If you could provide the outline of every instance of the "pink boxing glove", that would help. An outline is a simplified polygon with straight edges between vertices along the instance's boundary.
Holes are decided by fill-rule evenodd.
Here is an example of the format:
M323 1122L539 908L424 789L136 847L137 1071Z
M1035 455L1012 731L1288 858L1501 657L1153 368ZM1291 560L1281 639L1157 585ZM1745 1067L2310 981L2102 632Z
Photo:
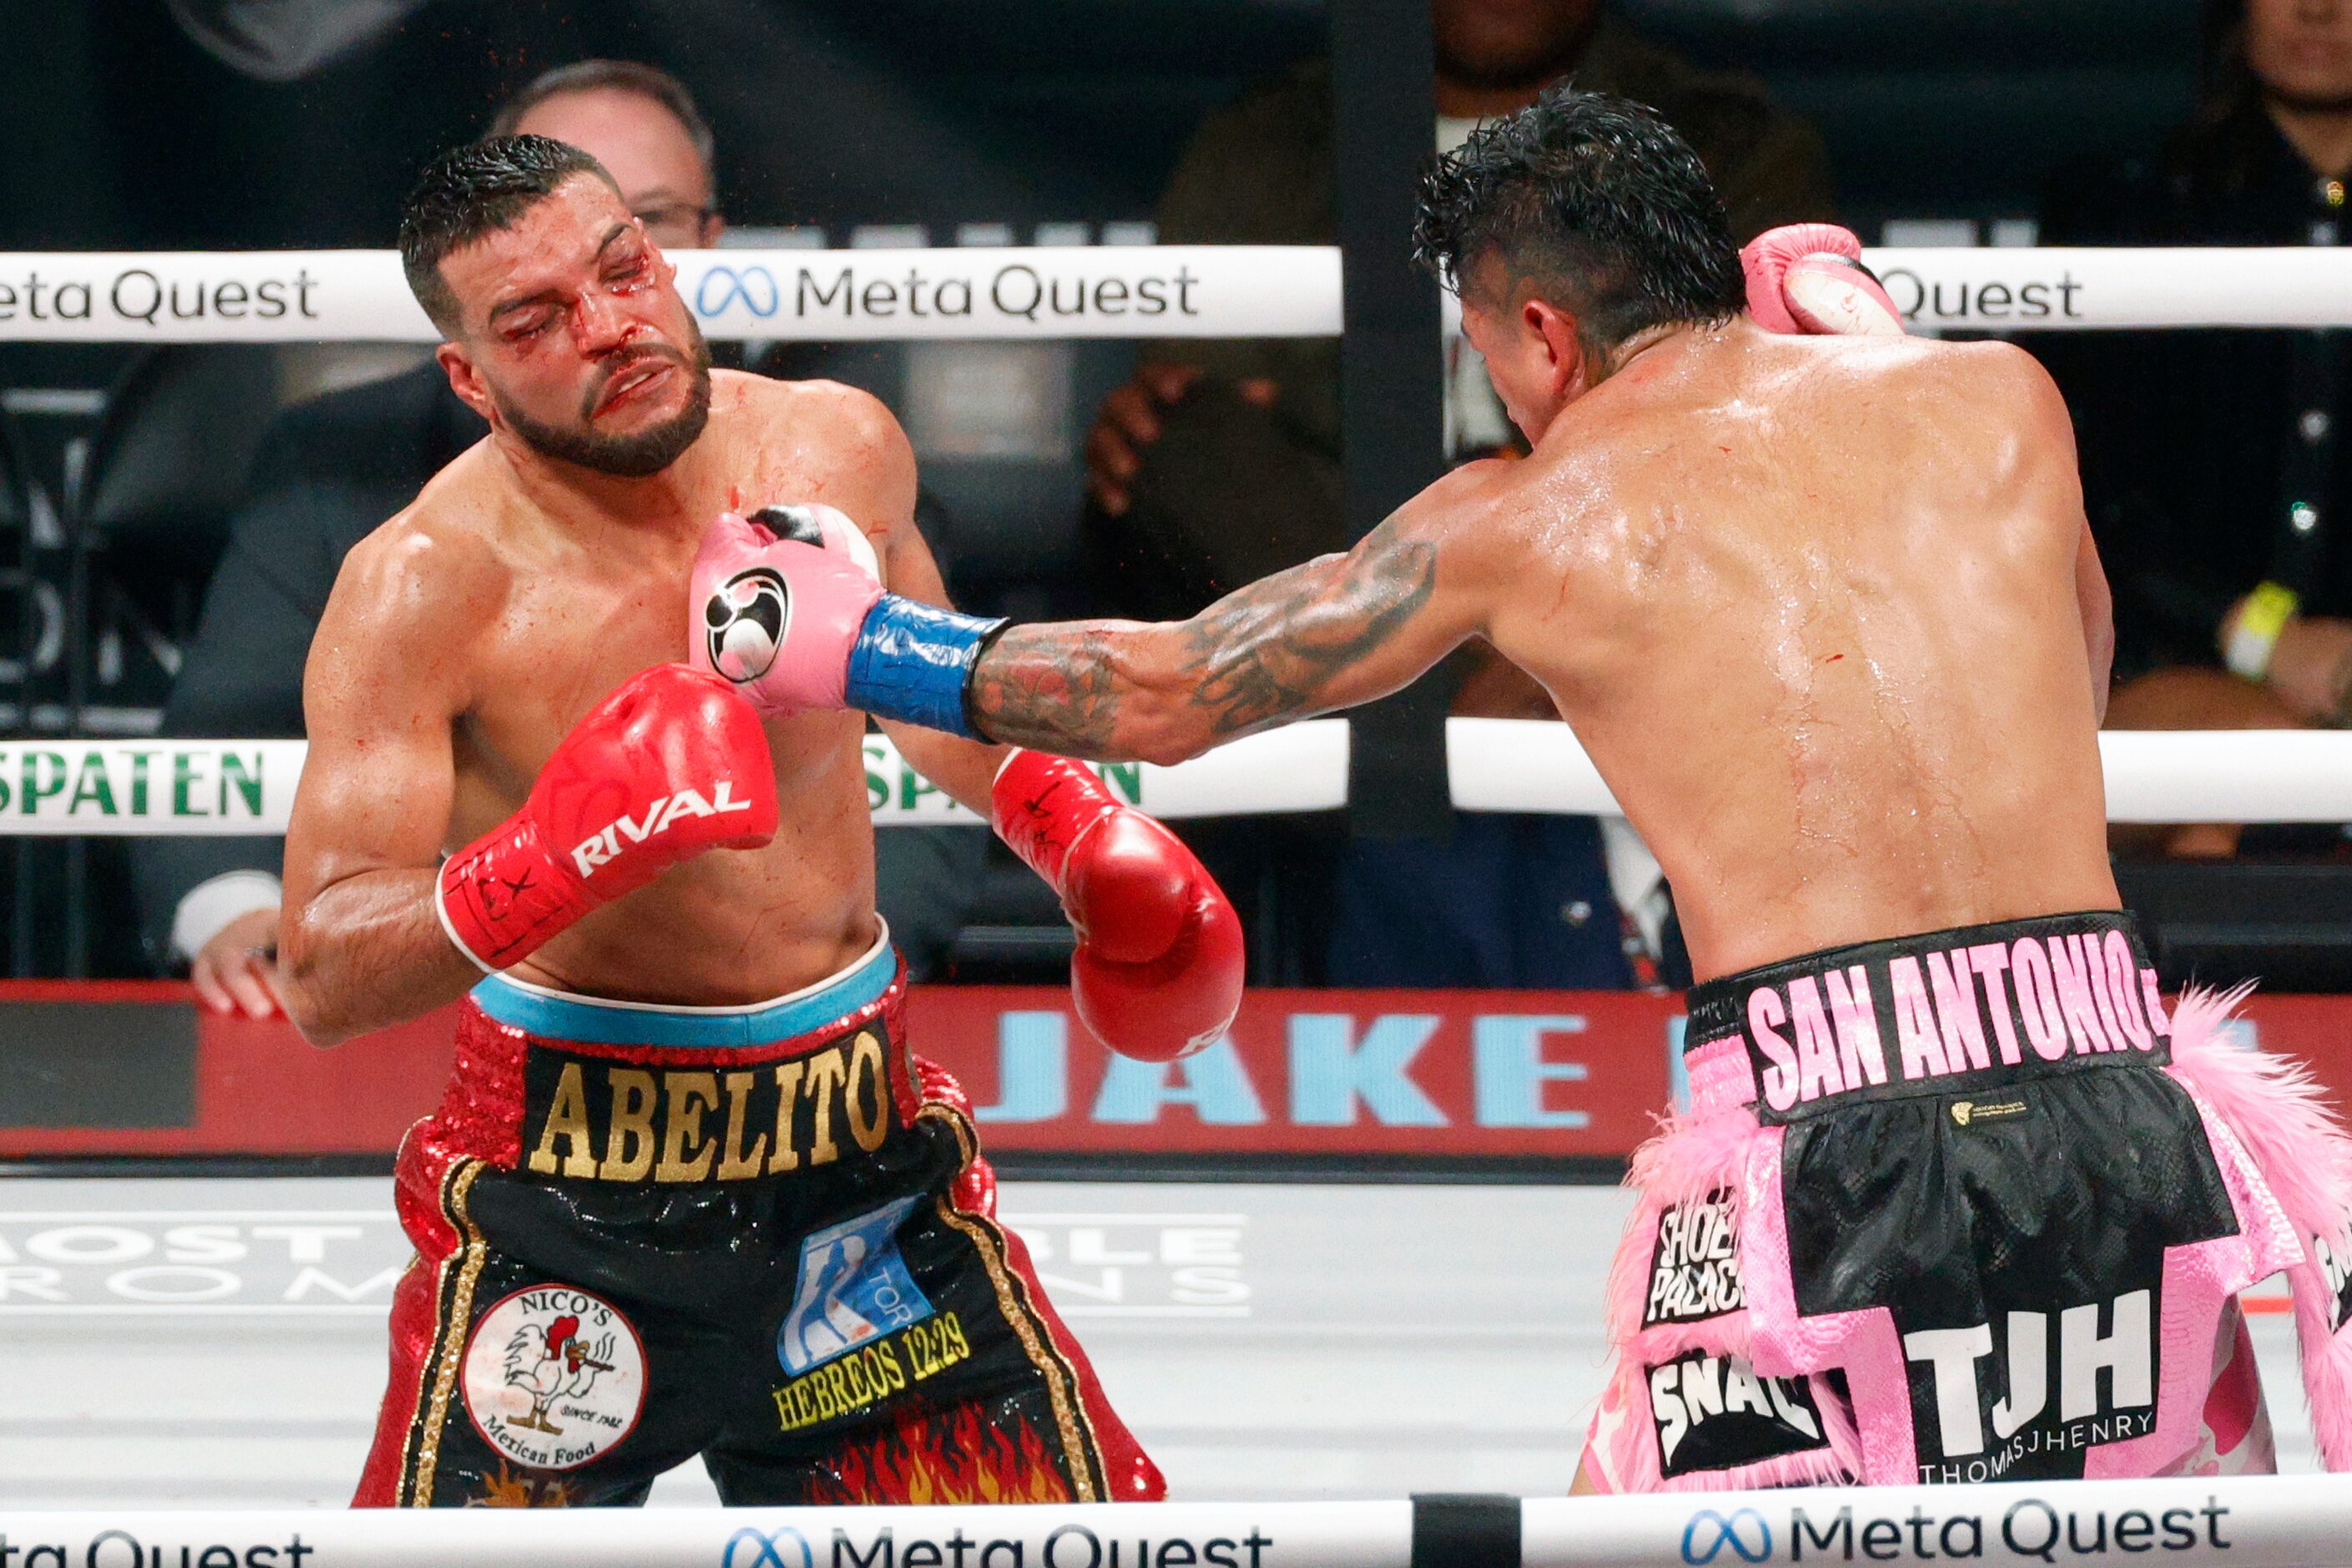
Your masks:
M805 504L763 508L752 520L723 512L706 532L691 574L688 636L690 662L733 683L763 715L855 709L880 717L975 738L967 700L968 680L981 654L1004 621L971 616L884 592L873 548L851 519L827 506Z
M763 508L751 520L729 511L716 518L700 545L691 576L690 660L695 668L723 677L765 715L845 708L849 653L868 613L883 595L876 553L856 523L833 507L803 504Z
M1853 233L1835 225L1813 223L1779 226L1755 237L1740 253L1750 316L1769 331L1791 334L1904 336L1903 317L1875 277L1861 262L1861 243Z

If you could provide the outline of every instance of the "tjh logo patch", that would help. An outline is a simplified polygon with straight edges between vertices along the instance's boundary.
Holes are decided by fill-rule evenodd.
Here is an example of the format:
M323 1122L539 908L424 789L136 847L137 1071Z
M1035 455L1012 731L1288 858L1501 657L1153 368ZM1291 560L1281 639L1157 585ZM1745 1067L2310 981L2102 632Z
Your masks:
M530 1468L565 1470L587 1464L625 1440L642 1413L646 1385L645 1353L636 1331L612 1304L589 1292L558 1285L529 1288L500 1300L476 1321L466 1351L461 1379L466 1409L483 1436L508 1457Z
M921 1199L908 1196L870 1213L809 1235L803 1243L793 1305L778 1330L777 1353L783 1369L796 1375L933 1314L935 1309L913 1280L895 1242L897 1229Z

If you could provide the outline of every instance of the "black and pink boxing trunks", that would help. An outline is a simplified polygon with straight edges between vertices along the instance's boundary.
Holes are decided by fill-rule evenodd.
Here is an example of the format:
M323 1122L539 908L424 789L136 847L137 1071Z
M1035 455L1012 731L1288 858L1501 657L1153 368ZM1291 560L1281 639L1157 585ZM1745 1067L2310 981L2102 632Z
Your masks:
M1692 991L1685 1056L1693 1102L1634 1158L1637 1205L1611 1275L1608 1323L1617 1360L1585 1449L1585 1480L1604 1490L1696 1489L1847 1481L1877 1484L2231 1472L2270 1468L2270 1432L2237 1293L2282 1271L2289 1277L2319 1447L2331 1469L2352 1465L2352 1333L2346 1332L2352 1148L2298 1068L2234 1039L2227 999L2191 994L2168 1016L2128 916L2104 911L1969 928L1833 950L1710 983Z

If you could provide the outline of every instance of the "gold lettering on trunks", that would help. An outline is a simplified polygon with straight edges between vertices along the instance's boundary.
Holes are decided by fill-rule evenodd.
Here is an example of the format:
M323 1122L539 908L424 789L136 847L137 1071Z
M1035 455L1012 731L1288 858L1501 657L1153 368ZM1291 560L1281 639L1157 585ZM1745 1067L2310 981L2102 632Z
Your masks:
M703 1133L704 1116L719 1104L719 1082L716 1073L671 1071L664 1074L667 1117L661 1159L655 1171L655 1181L665 1183L698 1182L708 1178L718 1152Z
M720 1180L734 1180L759 1175L768 1147L767 1134L761 1132L748 1150L743 1146L742 1140L755 1074L744 1071L724 1074L728 1115L723 1154L716 1172Z
M837 1098L848 1082L848 1070L845 1054L837 1044L808 1059L806 1089L813 1111L813 1133L809 1163L814 1167L833 1163L840 1152L834 1138L835 1109Z
M798 1059L779 1065L775 1069L775 1079L778 1089L778 1105L774 1152L768 1167L771 1173L792 1172L800 1166L800 1158L795 1143L795 1110L805 1064Z
M896 1121L891 1037L882 1027L863 1028L794 1059L735 1066L726 1055L699 1058L692 1067L636 1066L550 1052L532 1063L517 1167L543 1178L668 1184L750 1180L862 1159L884 1149Z
M637 1069L614 1068L606 1069L611 1096L605 1154L597 1174L604 1180L634 1182L645 1179L653 1167L656 1138L653 1123L658 1091L653 1073Z
M592 1136L581 1067L568 1062L562 1068L538 1144L528 1160L530 1169L540 1174L554 1174L560 1168L554 1147L559 1137L566 1143L566 1152L561 1163L562 1174L568 1178L583 1179L595 1177L599 1167L592 1147Z
M972 1357L972 1349L957 1313L951 1310L914 1323L817 1367L771 1391L782 1432L792 1432L858 1413L909 1386L951 1369Z
M885 1138L887 1125L888 1092L884 1051L880 1038L871 1030L861 1030L852 1042L847 1095L847 1113L853 1137L861 1149L870 1153L879 1149ZM871 1115L866 1114L865 1106L870 1097Z

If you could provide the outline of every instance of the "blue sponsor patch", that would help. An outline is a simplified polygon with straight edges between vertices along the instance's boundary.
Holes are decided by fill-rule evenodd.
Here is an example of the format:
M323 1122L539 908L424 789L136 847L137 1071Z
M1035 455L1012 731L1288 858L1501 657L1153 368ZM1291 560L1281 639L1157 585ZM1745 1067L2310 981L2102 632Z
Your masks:
M793 1304L778 1331L777 1352L782 1368L796 1376L935 1313L935 1309L913 1280L898 1249L895 1233L921 1198L911 1196L811 1235L803 1241Z

